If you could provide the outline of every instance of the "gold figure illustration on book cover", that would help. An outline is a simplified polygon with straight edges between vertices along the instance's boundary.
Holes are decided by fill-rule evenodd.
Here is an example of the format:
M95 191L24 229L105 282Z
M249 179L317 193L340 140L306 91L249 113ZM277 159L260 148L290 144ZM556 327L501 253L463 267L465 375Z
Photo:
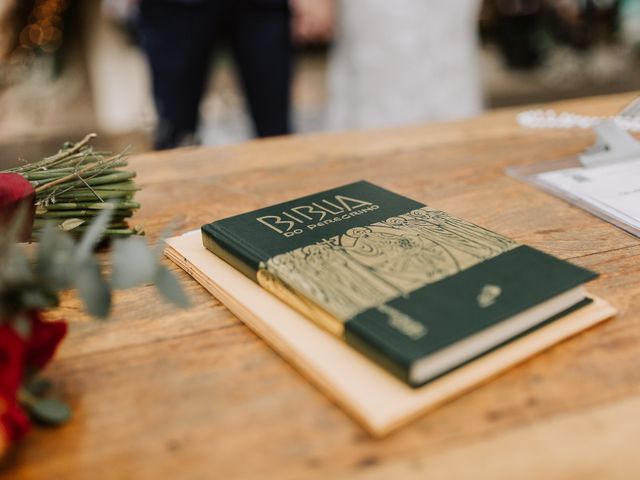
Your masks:
M510 239L435 209L425 207L363 227L355 227L340 235L273 257L261 266L260 281L268 290L279 289L278 296L299 296L307 297L297 299L298 309L313 316L318 316L305 310L305 306L312 308L309 299L323 310L322 314L344 321L370 308L381 305L394 298L408 294L417 289L455 274L516 247L517 243ZM274 277L283 283L274 287Z

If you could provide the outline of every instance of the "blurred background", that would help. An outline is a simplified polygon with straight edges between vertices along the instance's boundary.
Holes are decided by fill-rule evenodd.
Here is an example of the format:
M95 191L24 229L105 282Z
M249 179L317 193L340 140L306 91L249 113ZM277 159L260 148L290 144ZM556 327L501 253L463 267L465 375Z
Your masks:
M640 89L640 0L336 0L331 7L335 25L315 36L300 34L296 42L292 86L292 128L296 133L376 127L389 127L420 121L446 120L476 114L485 109ZM91 131L99 132L98 146L115 151L131 144L136 154L151 149L157 120L148 65L141 43L136 0L0 0L0 169L13 165L21 158L33 161L57 150L65 140L78 140ZM208 77L200 107L199 142L208 146L242 142L254 135L229 48L223 42L210 61L214 72ZM415 109L416 99L425 97L425 108Z

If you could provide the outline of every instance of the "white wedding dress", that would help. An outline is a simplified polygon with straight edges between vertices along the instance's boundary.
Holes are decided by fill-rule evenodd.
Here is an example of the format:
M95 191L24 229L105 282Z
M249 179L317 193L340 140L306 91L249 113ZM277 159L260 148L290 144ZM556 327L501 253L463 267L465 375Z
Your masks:
M482 110L482 92L478 63L478 22L479 0L338 0L338 21L334 45L331 52L329 69L327 127L336 130L389 127L418 122L453 119L475 115Z

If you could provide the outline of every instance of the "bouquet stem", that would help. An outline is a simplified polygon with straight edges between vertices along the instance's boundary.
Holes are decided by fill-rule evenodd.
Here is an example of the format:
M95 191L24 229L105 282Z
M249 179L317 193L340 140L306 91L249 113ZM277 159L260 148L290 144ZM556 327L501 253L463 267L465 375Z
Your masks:
M6 173L16 173L28 180L35 191L35 201L36 209L33 236L37 237L38 231L48 222L52 222L64 230L78 234L83 233L86 224L102 210L107 209L113 210L112 227L107 230L106 235L123 236L144 232L137 227L130 227L126 220L141 206L132 199L139 187L132 180L137 176L134 171L123 169L128 165L126 149L118 154L102 151L95 151L90 144L97 134L90 133L77 143L67 143L55 154L38 161L7 170Z

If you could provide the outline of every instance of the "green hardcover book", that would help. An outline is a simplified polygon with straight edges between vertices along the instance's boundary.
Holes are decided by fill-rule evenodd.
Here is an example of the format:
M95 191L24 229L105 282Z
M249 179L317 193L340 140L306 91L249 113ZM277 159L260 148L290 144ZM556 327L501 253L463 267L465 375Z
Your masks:
M412 386L419 386L557 318L587 302L582 284L596 276L593 272L583 269L493 232L367 182L361 181L262 209L209 223L201 227L204 246L300 312L351 345Z

